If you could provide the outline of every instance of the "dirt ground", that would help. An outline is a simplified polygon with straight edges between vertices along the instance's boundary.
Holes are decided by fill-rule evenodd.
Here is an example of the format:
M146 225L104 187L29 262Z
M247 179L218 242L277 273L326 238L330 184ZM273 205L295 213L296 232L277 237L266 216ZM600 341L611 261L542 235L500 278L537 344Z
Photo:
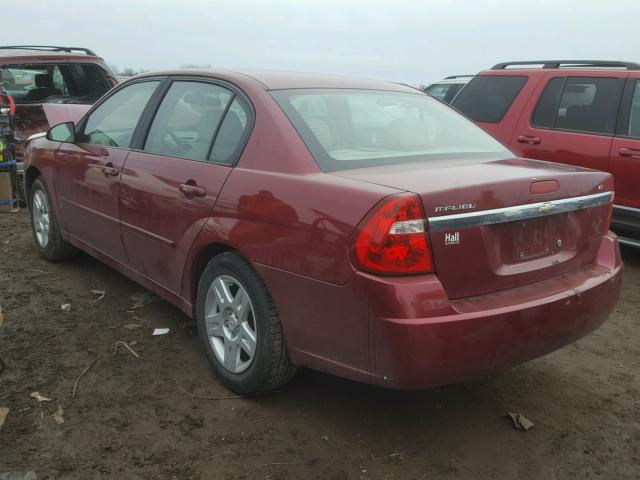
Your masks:
M0 375L0 406L11 409L0 431L0 473L36 471L38 479L150 478L159 479L553 479L640 479L640 252L624 251L626 266L623 297L607 324L576 344L529 363L479 380L423 392L406 393L383 390L303 369L283 390L256 398L210 399L200 397L231 395L214 379L189 318L170 305L158 300L128 313L145 291L111 269L85 255L70 263L51 264L39 259L33 251L27 213L0 215L0 302L5 316L0 331L0 356L5 365ZM505 416L507 411L520 412L536 424L527 432L516 430ZM114 356L116 341L130 342L139 359L122 346ZM90 370L79 381L75 398L71 397L77 377L95 361ZM35 390L52 401L44 403L29 397ZM168 335L152 336L153 328L171 328ZM62 406L64 423L57 423L53 414ZM90 290L105 290L103 298ZM60 305L71 304L67 312Z

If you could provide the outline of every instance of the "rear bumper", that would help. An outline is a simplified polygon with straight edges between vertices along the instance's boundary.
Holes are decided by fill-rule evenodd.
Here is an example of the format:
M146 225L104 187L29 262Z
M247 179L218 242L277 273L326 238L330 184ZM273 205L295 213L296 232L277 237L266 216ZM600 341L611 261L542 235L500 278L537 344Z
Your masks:
M472 298L449 301L436 277L383 279L358 273L358 281L369 294L370 316L370 343L372 356L373 382L383 386L400 389L423 389L485 375L502 368L527 361L575 341L601 325L612 311L620 294L623 270L616 235L610 234L604 237L595 264L536 284Z

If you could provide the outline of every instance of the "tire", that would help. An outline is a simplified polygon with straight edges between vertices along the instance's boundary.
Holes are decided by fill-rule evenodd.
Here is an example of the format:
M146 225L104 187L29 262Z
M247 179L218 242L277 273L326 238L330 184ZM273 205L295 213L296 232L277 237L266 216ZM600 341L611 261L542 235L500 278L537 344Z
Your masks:
M55 211L51 202L51 198L45 185L41 177L38 177L33 183L30 191L29 202L31 209L31 223L35 247L40 257L53 262L70 259L77 255L78 250L62 238L60 225Z
M251 266L236 253L226 252L215 257L209 262L201 276L198 289L196 311L199 335L204 345L209 360L217 376L228 389L238 394L249 395L276 389L289 381L295 375L296 367L290 362L282 326L274 303L264 283ZM252 337L254 347L252 352Z

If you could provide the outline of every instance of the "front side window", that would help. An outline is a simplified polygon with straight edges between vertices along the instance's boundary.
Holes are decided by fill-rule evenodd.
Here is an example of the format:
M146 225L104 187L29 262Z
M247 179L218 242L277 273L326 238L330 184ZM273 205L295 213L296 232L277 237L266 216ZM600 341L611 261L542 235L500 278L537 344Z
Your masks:
M208 158L213 138L218 130L224 114L233 98L234 94L229 90L220 86L206 83L187 81L178 81L173 83L163 100L153 121L145 143L144 150L148 152L162 155L180 157L193 160L204 161Z
M136 127L147 104L160 82L156 81L148 81L133 84L123 88L111 96L91 113L78 140L80 143L84 143L122 148L129 148Z
M475 122L498 123L502 120L528 79L526 76L478 75L471 80L454 100L452 106Z
M507 149L477 126L450 108L427 95L384 91L360 90L320 90L305 89L275 91L271 93L290 120L322 169L326 171L382 165L427 161L434 159L492 158L506 158L512 155Z

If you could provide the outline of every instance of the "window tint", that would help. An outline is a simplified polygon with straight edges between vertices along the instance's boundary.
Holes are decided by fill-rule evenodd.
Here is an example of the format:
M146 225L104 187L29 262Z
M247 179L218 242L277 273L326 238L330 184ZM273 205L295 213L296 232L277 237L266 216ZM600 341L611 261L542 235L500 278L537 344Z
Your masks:
M433 159L502 158L512 155L498 142L467 119L439 101L427 95L384 91L327 89L321 90L305 89L270 92L288 117L322 169L327 171L363 167L425 161Z
M451 103L451 102L464 85L465 84L459 83L452 83L450 84L435 84L427 87L424 91L430 95L446 103Z
M556 114L566 77L557 77L550 80L540 98L532 119L532 122L534 126L546 128L552 128L554 124Z
M93 103L108 91L112 86L105 73L99 66L88 64L71 64L62 68L66 73L72 94L76 98L75 103Z
M226 109L233 96L232 92L225 88L213 84L184 81L179 81L173 83L163 100L154 119L145 143L144 150L152 153L189 159L203 161L207 159L211 143Z
M634 92L632 100L631 110L629 120L628 136L636 138L640 138L640 81L636 81Z
M80 142L85 143L123 148L128 148L135 129L146 105L160 81L149 81L134 84L124 88L113 95L93 111L86 122L83 133L80 137Z
M80 103L93 103L111 88L111 84L105 73L99 66L90 64L70 64L48 65L0 66L0 75L4 88L14 99L18 103L41 103L46 101L51 97L57 97L55 102Z
M425 92L439 99L444 101L445 98L450 89L455 85L452 84L436 84L426 87Z
M624 80L615 78L568 77L556 113L555 128L558 129L596 133L613 134L615 126L619 102Z
M233 164L247 129L248 121L248 115L247 111L237 96L233 101L221 125L214 144L210 158L211 162L226 164Z
M496 123L500 122L529 78L524 76L493 76L486 75L474 77L466 86L455 99L452 105L458 110L476 122Z

